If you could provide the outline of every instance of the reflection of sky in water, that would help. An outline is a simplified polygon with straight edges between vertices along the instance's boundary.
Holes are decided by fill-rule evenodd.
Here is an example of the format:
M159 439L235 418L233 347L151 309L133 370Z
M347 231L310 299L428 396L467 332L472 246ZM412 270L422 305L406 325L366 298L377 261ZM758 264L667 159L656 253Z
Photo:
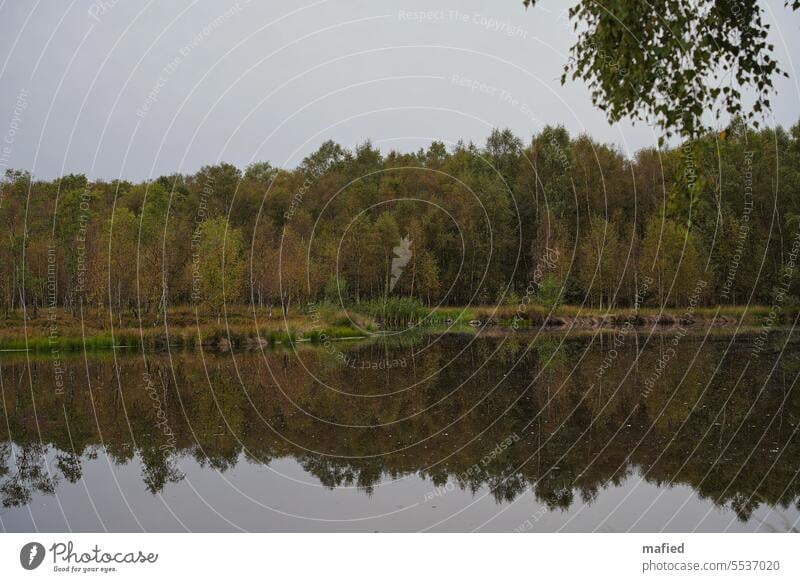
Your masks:
M663 487L641 480L637 473L628 477L618 486L610 485L587 504L578 495L568 510L549 510L528 491L510 503L498 504L484 489L474 494L456 487L430 499L434 487L431 482L414 475L396 480L384 479L369 495L355 487L324 488L294 460L280 459L266 466L242 460L224 473L201 467L194 459L184 458L179 465L186 477L182 482L168 485L160 497L146 492L141 479L141 465L137 462L115 467L102 452L98 458L84 462L84 481L60 484L57 497L37 494L29 506L0 510L5 531L102 531L104 527L111 531L229 531L414 531L425 529L436 531L562 531L584 532L659 531L786 531L800 520L799 509L759 507L745 524L732 511L700 498L692 488L684 485Z

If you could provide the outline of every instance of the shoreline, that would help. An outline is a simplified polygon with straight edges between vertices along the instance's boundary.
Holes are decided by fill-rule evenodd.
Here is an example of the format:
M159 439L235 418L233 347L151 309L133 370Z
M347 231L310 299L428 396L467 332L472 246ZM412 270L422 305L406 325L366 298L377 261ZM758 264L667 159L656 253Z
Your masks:
M704 331L712 327L716 333L738 332L747 333L766 328L776 331L788 329L797 313L786 310L780 319L767 325L769 310L764 306L699 308L688 318L685 309L616 309L603 312L572 306L562 306L551 311L537 305L522 313L507 306L467 308L440 308L415 321L408 321L405 326L383 326L378 319L330 307L322 318L317 314L292 313L285 319L274 312L247 312L247 306L238 306L225 318L201 317L186 308L177 308L161 315L153 314L138 327L139 317L122 317L113 325L102 317L100 312L89 313L82 319L63 312L55 319L43 316L26 320L12 317L0 321L0 352L79 352L99 350L140 348L151 349L200 349L222 352L298 344L323 345L328 342L360 341L403 335L395 332L500 335L537 332L551 333L610 332L626 329L638 332L665 333L677 329Z

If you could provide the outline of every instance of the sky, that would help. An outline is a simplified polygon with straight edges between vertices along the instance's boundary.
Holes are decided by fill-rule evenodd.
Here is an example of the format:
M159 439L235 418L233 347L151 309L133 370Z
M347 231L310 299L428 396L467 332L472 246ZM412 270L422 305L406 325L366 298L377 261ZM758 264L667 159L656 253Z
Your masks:
M192 173L204 165L226 161L242 168L258 160L291 169L328 138L351 148L368 139L382 150L414 151L436 139L451 145L461 139L482 144L493 127L510 128L525 141L548 124L563 124L572 134L587 133L599 141L614 144L626 155L658 143L658 134L646 124L608 124L603 113L593 106L586 86L576 81L561 87L559 78L574 37L565 12L569 3L545 0L526 12L520 0L339 0L212 0L133 1L129 0L0 0L0 171L8 167L27 170L39 179L80 172L92 178L141 180L175 172ZM799 120L800 15L783 8L783 0L763 0L778 60L791 77L776 79L772 123L790 126Z

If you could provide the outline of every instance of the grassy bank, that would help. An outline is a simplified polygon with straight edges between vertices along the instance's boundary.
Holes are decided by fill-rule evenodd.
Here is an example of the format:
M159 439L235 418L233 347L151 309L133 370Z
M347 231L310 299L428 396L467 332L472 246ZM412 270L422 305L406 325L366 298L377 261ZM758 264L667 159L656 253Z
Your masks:
M366 337L368 333L376 329L375 322L358 314L350 317L342 311L324 307L305 313L291 313L284 319L279 309L252 310L245 306L235 306L219 318L196 312L190 307L176 307L163 314L114 313L112 321L108 311L90 309L82 314L75 314L59 309L54 313L39 312L38 316L25 318L20 311L0 320L0 350L24 350L36 352L50 351L56 348L63 352L142 347L160 350L168 346L184 349L195 349L202 346L217 349L242 349L299 342L320 343L324 341Z
M109 349L116 347L162 349L168 346L184 349L195 349L201 346L219 350L246 349L303 342L321 344L328 341L365 338L375 332L416 327L435 330L463 330L495 326L499 330L506 328L596 328L632 325L642 328L677 325L759 326L770 319L770 308L765 306L740 307L736 306L696 308L690 315L685 308L663 309L654 308L598 310L565 305L552 310L535 304L471 307L448 307L431 309L407 300L362 303L347 311L330 305L318 305L290 312L285 319L279 309L252 310L249 306L233 306L220 318L197 313L190 307L174 307L165 314L115 313L113 322L106 310L87 310L83 316L59 309L53 314L40 310L37 317L24 318L20 311L0 320L0 350L50 351L56 347L62 352ZM781 310L771 325L785 325L791 323L796 315L795 311Z

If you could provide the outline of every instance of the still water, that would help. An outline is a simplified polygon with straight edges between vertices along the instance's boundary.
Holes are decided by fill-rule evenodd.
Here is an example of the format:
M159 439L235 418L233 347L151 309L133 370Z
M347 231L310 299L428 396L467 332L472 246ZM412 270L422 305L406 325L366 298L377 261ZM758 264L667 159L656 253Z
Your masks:
M5 531L686 531L792 531L800 528L800 396L795 382L800 371L800 347L785 333L772 334L757 350L754 335L702 331L685 337L670 333L572 336L562 334L426 335L363 342L215 354L204 352L143 353L129 350L67 357L56 366L48 355L0 354L0 497L0 527Z

